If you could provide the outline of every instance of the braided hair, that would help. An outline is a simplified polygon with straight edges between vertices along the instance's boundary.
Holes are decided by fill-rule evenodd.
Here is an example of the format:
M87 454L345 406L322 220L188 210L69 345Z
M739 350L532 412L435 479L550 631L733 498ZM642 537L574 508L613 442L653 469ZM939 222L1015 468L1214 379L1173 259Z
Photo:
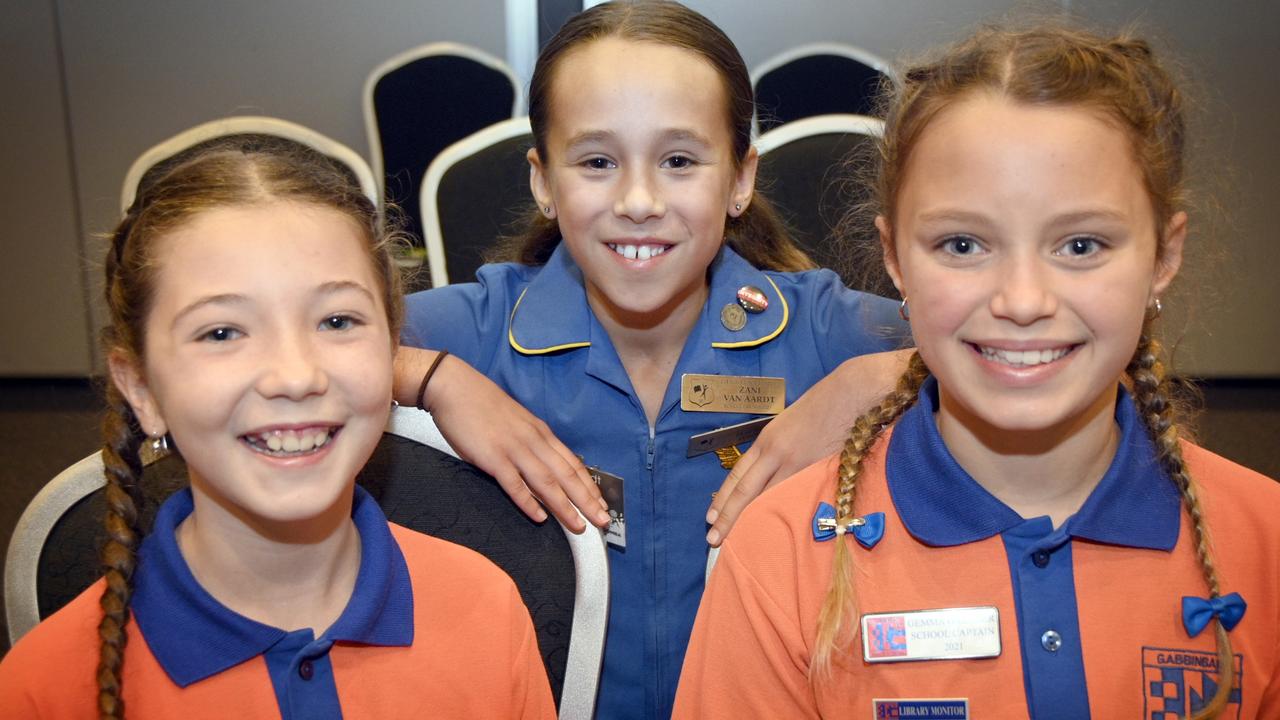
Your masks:
M152 306L158 258L157 241L207 210L283 200L297 201L334 209L354 221L367 243L368 254L381 288L393 342L398 335L403 305L399 273L388 249L400 236L386 223L346 166L309 147L280 137L247 134L222 137L199 144L156 165L141 179L136 198L111 236L104 268L109 324L103 332L103 346L113 368L125 365L142 375L145 367L146 323ZM100 555L105 583L100 603L104 614L99 626L100 652L96 671L100 718L124 718L122 679L136 551L141 539L138 511L142 504L142 446L148 434L110 373L106 387L107 413L102 424L106 511L104 522L107 538Z
M1166 221L1186 205L1184 182L1185 126L1182 95L1145 41L1131 36L1102 37L1076 29L1046 27L1018 30L986 26L968 39L942 52L941 56L906 70L902 86L881 86L880 115L886 118L885 133L870 164L871 211L893 222L908 159L928 125L942 110L975 92L989 92L1028 106L1082 107L1102 113L1127 135L1155 218ZM1134 404L1157 449L1164 472L1176 486L1193 527L1197 558L1211 598L1220 596L1221 586L1196 485L1186 468L1181 452L1180 405L1160 356L1161 346L1154 336L1152 320L1147 320L1126 374L1132 384ZM896 388L883 402L856 422L842 451L836 494L838 524L846 524L855 517L854 505L863 459L883 429L911 405L928 371L917 354ZM830 672L832 655L856 635L858 627L846 627L854 611L852 554L839 542L835 556L831 583L820 613L810 675L813 682ZM1235 683L1231 644L1223 625L1214 620L1221 678L1214 696L1192 716L1193 720L1216 717L1228 703ZM840 229L844 235L859 236L855 223L847 218ZM869 214L859 207L849 218ZM1158 261L1166 248L1157 248Z

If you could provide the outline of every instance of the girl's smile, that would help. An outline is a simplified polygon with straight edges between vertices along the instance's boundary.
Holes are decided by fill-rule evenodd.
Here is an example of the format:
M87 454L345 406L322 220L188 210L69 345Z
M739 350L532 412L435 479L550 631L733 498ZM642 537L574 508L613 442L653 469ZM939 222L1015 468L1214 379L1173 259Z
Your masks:
M1083 108L1021 105L993 95L976 94L947 108L932 121L908 159L892 226L880 218L889 270L908 301L914 338L926 363L940 381L940 429L962 417L970 432L985 434L978 426L1024 432L1110 423L1116 384L1132 356L1148 305L1167 286L1178 266L1165 261L1184 230L1185 215L1162 227L1156 220L1127 136L1097 114Z
M727 216L740 214L750 201L755 171L754 150L740 163L734 156L724 83L713 66L690 50L610 37L591 42L565 55L554 75L545 159L530 150L531 186L536 199L557 220L564 243L585 276L590 302L602 321L651 327L670 318L695 319L706 296L706 272L722 246Z
M352 482L380 437L389 412L392 345L379 287L357 226L335 209L273 200L265 204L207 210L156 241L155 301L146 326L145 374L134 387L134 405L146 430L168 429L187 463L198 508L209 502L255 524L309 521L350 502Z

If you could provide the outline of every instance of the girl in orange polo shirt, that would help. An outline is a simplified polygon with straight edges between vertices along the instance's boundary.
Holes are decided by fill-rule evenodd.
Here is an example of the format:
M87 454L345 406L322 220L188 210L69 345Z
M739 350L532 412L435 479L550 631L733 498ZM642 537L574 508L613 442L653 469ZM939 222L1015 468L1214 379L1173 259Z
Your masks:
M918 350L896 390L854 424L842 453L784 482L750 505L723 549L700 608L677 696L675 717L1022 718L1268 718L1280 716L1280 556L1280 485L1180 439L1178 405L1155 332L1164 294L1181 264L1187 229L1183 172L1184 124L1181 95L1145 41L1042 28L1023 31L985 29L932 61L909 69L886 102L887 125L874 183L884 264L900 292Z
M0 715L27 718L211 718L464 717L553 718L556 713L529 616L509 577L469 550L388 524L376 502L354 483L385 427L391 405L393 357L401 314L399 283L377 211L334 160L279 137L235 136L199 145L152 169L112 239L105 265L109 325L105 343L110 371L103 454L107 483L103 579L21 639L0 665ZM163 504L147 537L137 528L142 446L149 438L173 444L186 462L190 483Z

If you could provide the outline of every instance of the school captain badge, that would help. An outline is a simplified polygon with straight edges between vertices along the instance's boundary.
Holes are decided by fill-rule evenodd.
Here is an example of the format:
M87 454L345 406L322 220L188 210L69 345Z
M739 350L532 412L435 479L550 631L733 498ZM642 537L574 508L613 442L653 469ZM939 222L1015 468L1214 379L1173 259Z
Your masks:
M1173 720L1190 716L1202 708L1215 693L1221 678L1217 653L1209 652L1143 647L1143 662L1144 720ZM1234 657L1237 687L1230 693L1229 702L1219 718L1239 718L1241 709L1243 656L1237 653Z
M967 607L895 613L866 614L862 616L862 633L865 661L869 663L994 657L1000 654L1001 646L998 608L992 607Z

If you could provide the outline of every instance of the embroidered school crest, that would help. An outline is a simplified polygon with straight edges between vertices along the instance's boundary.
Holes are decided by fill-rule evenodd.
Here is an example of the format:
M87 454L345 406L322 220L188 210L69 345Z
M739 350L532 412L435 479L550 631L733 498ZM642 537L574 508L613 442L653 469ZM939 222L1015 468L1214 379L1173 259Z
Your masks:
M1208 702L1217 691L1220 675L1216 653L1184 650L1143 647L1144 720L1172 720L1190 716ZM1219 717L1224 718L1239 718L1243 688L1241 676L1243 665L1243 656L1238 654L1234 655L1236 687L1231 693L1229 703Z

